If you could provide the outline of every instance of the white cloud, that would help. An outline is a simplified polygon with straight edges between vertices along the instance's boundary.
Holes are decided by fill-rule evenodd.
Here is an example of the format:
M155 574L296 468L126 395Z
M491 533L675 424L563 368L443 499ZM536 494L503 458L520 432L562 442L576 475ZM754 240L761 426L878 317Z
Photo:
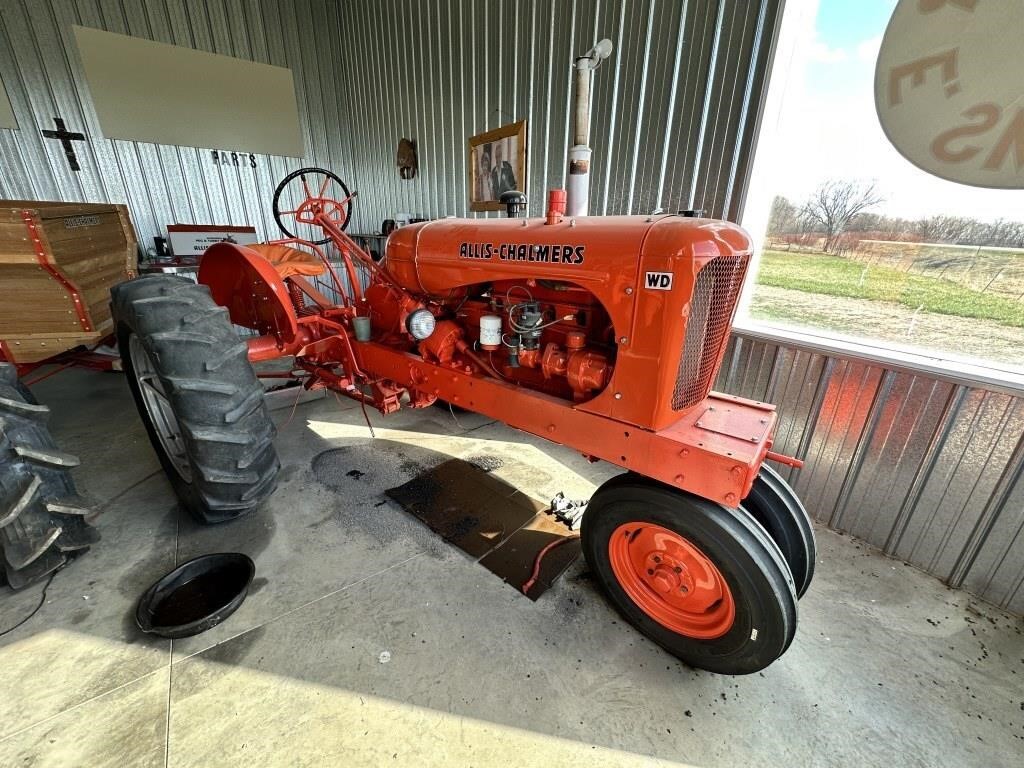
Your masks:
M877 35L863 41L856 46L856 56L859 61L868 62L874 64L877 60L882 40L882 35Z
M832 48L822 41L815 39L810 47L808 58L812 61L819 63L839 63L848 60L848 54L846 50L842 48Z
M763 128L766 133L755 160L754 184L759 199L770 201L775 194L784 194L795 202L802 202L820 182L831 178L876 179L887 201L877 209L892 216L914 217L953 213L989 220L999 217L1020 219L1024 210L1024 191L978 189L946 181L918 169L900 155L884 135L874 108L874 69L882 36L870 37L844 51L817 40L813 22L817 5L811 5L799 23L783 31L795 42L781 47L780 67L773 73L768 110ZM837 81L843 85L834 89L820 78L808 78L824 62L836 64Z

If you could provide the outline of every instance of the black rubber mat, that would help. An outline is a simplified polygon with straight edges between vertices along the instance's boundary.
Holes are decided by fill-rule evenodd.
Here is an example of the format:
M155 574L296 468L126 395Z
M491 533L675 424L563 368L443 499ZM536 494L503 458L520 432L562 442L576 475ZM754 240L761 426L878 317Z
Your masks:
M500 546L493 549L478 562L517 589L522 590L531 578L538 554L551 544L565 540L548 550L541 561L537 577L525 593L530 599L537 600L580 555L581 549L579 538L551 516L542 513L537 515L511 536Z
M524 494L475 462L452 459L424 472L405 484L387 490L386 494L443 538L476 559L486 568L520 591L531 576L537 556L545 547L561 538L574 539L549 550L542 560L539 575L527 595L535 601L580 554L580 545L574 534L548 514L548 506Z

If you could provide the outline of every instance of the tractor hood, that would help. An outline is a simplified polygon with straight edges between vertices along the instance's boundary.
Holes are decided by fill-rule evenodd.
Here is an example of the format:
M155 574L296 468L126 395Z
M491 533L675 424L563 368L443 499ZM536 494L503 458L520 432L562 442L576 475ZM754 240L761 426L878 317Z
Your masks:
M500 280L533 279L556 279L587 287L599 294L597 286L619 281L637 282L640 263L645 255L668 260L692 275L715 256L749 255L752 241L744 230L733 223L673 215L564 218L560 223L548 224L544 218L516 219L441 219L402 227L390 235L383 265L402 286L417 295L444 295L462 286Z

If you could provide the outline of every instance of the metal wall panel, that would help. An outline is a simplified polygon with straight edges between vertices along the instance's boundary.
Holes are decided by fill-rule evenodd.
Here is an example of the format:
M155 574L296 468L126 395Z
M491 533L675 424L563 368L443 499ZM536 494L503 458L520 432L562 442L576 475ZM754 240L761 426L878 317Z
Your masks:
M1024 397L970 386L938 377L801 349L734 332L716 386L726 392L775 404L781 414L776 449L805 460L804 469L783 471L815 519L832 528L849 533L936 576L953 587L963 587L993 603L1021 615L1024 610Z
M127 202L143 244L171 223L251 224L265 238L277 234L270 216L270 198L277 181L300 160L258 155L256 168L214 165L208 150L102 139L70 28L76 24L292 68L307 154L300 163L330 167L359 191L353 230L377 231L382 220L401 212L426 216L467 215L466 138L518 119L528 119L528 191L533 215L542 213L548 187L565 185L573 58L607 35L616 45L612 56L595 75L592 212L613 214L697 207L735 220L782 0L524 0L500 3L489 0L383 0L379 2L303 0L0 0L0 67L22 130L0 130L0 197ZM71 172L58 143L39 136L56 115L89 140L75 145L83 170ZM399 138L416 139L421 169L415 180L400 180L394 160ZM252 111L238 120L259 119L259 97L254 93Z
M592 213L645 213L657 209L703 208L713 215L737 218L749 153L781 5L779 1L743 2L736 0L524 0L498 3L487 0L383 0L377 3L353 2L341 4L341 24L346 33L343 53L349 78L341 97L348 113L363 116L342 126L356 146L373 148L354 156L355 167L346 170L373 199L364 200L357 226L376 229L381 219L403 212L430 217L467 216L466 141L469 136L521 119L528 120L528 193L531 215L542 214L548 188L564 185L571 120L572 60L604 36L616 44L612 56L596 72L593 99ZM417 140L421 171L414 180L400 180L394 158L401 137Z
M253 225L262 238L278 236L270 213L272 192L280 178L301 164L350 169L353 149L349 134L338 128L351 117L342 113L340 91L345 80L340 53L341 27L339 3L326 0L31 0L0 0L0 68L22 130L0 130L0 198L127 202L141 242L145 247L171 223ZM214 164L210 150L103 139L70 28L76 24L290 68L293 72L306 153L302 159L257 155L255 169L246 162L225 166ZM74 143L82 171L70 171L59 142L42 138L39 131L52 128L55 115L64 119L69 130L85 132L88 141ZM240 121L259 119L259 95L253 94L251 112L237 116ZM245 147L219 147L230 152Z

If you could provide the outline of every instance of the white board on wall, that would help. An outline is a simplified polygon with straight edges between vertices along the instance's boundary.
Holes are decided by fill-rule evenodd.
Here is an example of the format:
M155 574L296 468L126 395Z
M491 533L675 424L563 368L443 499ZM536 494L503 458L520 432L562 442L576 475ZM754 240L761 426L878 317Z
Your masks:
M291 69L284 68L74 25L73 30L100 125L105 137L169 145L237 149L262 154L298 157L305 155Z
M2 78L0 78L0 129L17 129L18 125L13 112Z

